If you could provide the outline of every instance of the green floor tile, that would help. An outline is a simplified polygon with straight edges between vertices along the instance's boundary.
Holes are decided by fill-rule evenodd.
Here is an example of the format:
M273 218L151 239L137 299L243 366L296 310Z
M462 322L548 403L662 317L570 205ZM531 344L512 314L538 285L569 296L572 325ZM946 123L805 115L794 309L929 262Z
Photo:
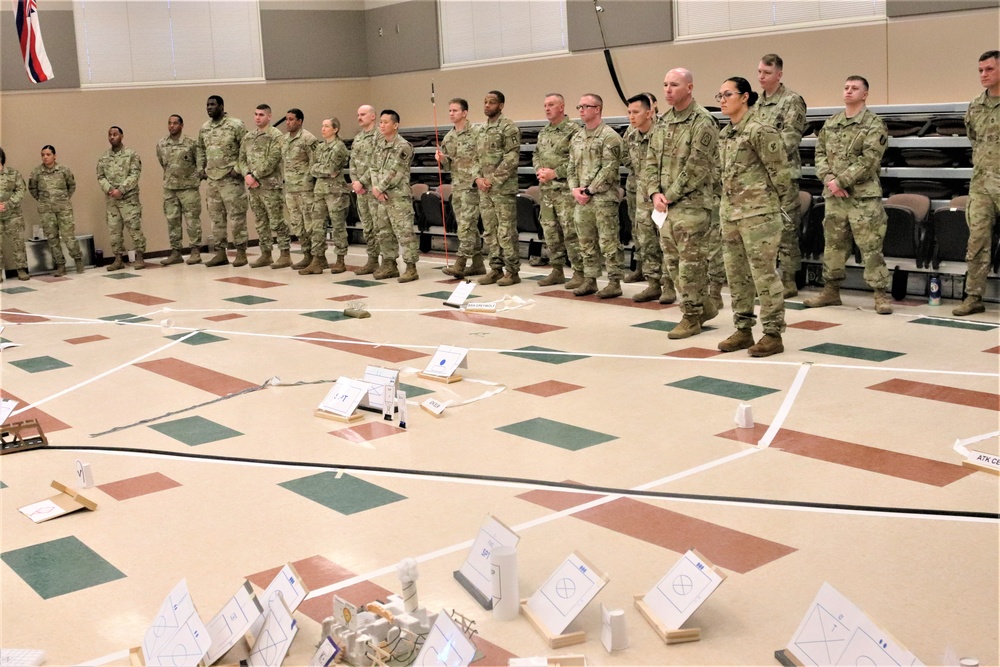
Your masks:
M12 365L30 373L34 373L69 367L72 365L49 356L41 356L32 358L10 362Z
M435 292L422 294L419 296L431 298L444 301L451 297L452 292L446 291L439 291ZM466 299L476 299L480 296L475 294L470 294Z
M910 323L952 328L980 331L987 331L997 329L996 325L966 321L962 321L947 319L943 319L924 317L909 321Z
M302 313L303 316L311 317L331 322L349 319L342 311L334 310L320 310L322 311L317 311Z
M784 303L785 310L795 310L797 311L806 310L807 307L801 302L793 302L786 299Z
M543 418L537 418L496 428L500 431L533 440L572 451L576 451L616 439L618 437L599 432Z
M558 353L562 351L536 346L527 346L514 351L502 352L503 355L518 357L551 364L561 364L588 358L588 355L556 354L544 354L547 353Z
M268 298L252 295L243 295L245 296L233 297L224 299L224 300L237 303L244 305L254 305L264 303L268 303L276 300Z
M407 400L427 394L431 394L435 392L433 390L403 383L399 383L398 388L400 390L406 392Z
M11 569L43 599L48 599L119 579L127 576L75 537L71 536L2 553L0 557Z
M803 351L812 352L834 356L871 361L880 362L896 358L904 355L904 353L832 343L824 343L802 349Z
M378 281L368 280L356 278L357 279L350 279L342 281L335 281L335 284L345 285L353 287L365 288L383 285L384 283Z
M278 485L344 515L349 515L375 508L406 499L406 497L347 474L342 475L338 480L336 472L329 471L284 482Z
M666 384L666 386L731 398L739 400L752 400L778 391L777 389L703 376L695 376L690 378Z
M130 313L123 313L121 314L111 315L98 318L104 321L119 322L128 321L126 322L136 323L147 322L151 319L143 317Z
M104 277L117 280L141 277L138 274L121 272L114 272L112 273L107 273Z
M190 446L196 446L239 436L244 434L199 416L195 416L149 426L150 428Z
M227 338L204 332L198 332L182 341L184 343L190 345L199 345L229 340ZM190 334L190 332L186 332L168 336L166 337L172 340L179 340Z
M30 292L37 291L32 288L23 286L18 286L16 287L12 287L1 289L0 288L0 292L8 294L17 294Z
M668 332L677 326L678 322L673 322L658 320L655 320L647 322L631 325L634 327L654 330L664 332Z
M4 482L0 481L0 489L2 489L7 488L8 484L7 486Z

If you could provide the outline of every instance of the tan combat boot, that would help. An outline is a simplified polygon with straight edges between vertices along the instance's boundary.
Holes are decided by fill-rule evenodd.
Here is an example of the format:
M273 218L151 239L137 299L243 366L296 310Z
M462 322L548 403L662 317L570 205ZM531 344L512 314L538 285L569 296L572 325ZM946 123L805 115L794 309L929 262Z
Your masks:
M656 300L661 296L662 290L659 280L649 279L647 288L646 288L632 297L633 301L638 303L642 303Z
M700 323L703 324L713 319L718 315L719 311L710 297L703 301L702 308L702 313L700 316Z
M85 270L85 266L82 258L76 258L75 261L75 269L77 274L82 274Z
M57 277L65 276L66 272L66 264L57 264L56 269L54 275Z
M272 253L269 249L267 252L262 251L258 258L250 266L251 269L261 268L271 266L272 262Z
M291 267L292 264L289 249L282 249L280 251L278 259L270 265L270 269L279 269Z
M784 291L783 294L784 298L794 297L798 295L798 290L794 272L788 271L782 271L782 283Z
M876 313L882 315L892 314L893 310L890 299L886 291L887 290L875 290L874 299Z
M620 280L616 279L609 279L608 283L604 288L597 292L598 298L603 299L615 298L622 296L622 290Z
M748 354L753 357L765 357L784 352L782 339L780 334L764 334L764 336L754 345L748 349Z
M379 269L379 264L378 257L369 256L365 265L364 265L355 271L355 275L366 275L374 273L375 271Z
M701 333L701 325L700 318L695 315L685 314L680 323L668 332L668 338L676 340L690 337Z
M201 263L202 261L200 250L197 246L192 247L188 258L185 263L188 265L195 265Z
M446 266L442 268L442 272L446 275L460 279L464 278L467 262L467 258L459 256L457 256L452 266Z
M519 276L519 273L515 271L516 272L507 272L503 277L498 280L496 284L501 287L512 286L510 285L518 284L522 281Z
M338 255L336 260L333 265L330 266L331 273L336 274L342 273L346 272L346 265L345 263L346 255Z
M496 283L503 277L503 273L496 269L491 269L489 272L480 279L479 278L478 284L483 285L491 285Z
M232 264L233 267L241 267L248 264L248 260L246 252L246 243L237 245L235 257Z
M143 256L143 252L136 250L135 253L135 260L133 263L133 270L142 270L146 268Z
M580 286L573 290L573 294L576 296L585 296L597 293L597 284L595 278L584 278L581 283Z
M749 329L737 329L736 332L718 344L717 348L723 352L731 352L749 348L754 345L752 333Z
M106 267L106 270L110 272L124 269L125 267L121 254L115 254L113 263Z
M834 281L830 280L826 282L821 293L817 296L813 298L803 300L802 304L808 308L814 308L838 305L842 305L842 301L840 295L840 281Z
M178 249L172 249L169 255L165 259L161 260L160 265L167 266L180 263L183 261L182 252Z
M954 316L965 316L985 312L985 306L980 295L967 295L963 302L952 311Z
M563 266L552 266L549 275L544 277L538 281L538 286L550 286L566 283Z
M17 274L18 280L22 281L26 281L30 279L30 276L25 268L17 268ZM124 266L120 267L124 269Z
M585 278L584 274L582 270L575 270L572 278L564 285L564 289L570 290L574 290L583 285Z
M661 282L661 293L658 301L662 304L671 304L675 302L677 298L675 287L673 282L668 275L663 275Z
M398 283L406 283L418 280L419 277L415 263L406 263L406 268L403 274L398 277Z
M465 272L464 277L483 275L487 273L482 254L480 253L474 253L472 260L472 266Z
M206 268L230 264L224 243L216 248L215 255L205 263Z
M641 266L637 266L637 268L625 275L623 281L626 283L636 283L645 280Z
M383 280L391 278L399 277L399 272L396 258L384 258L381 267L374 272L373 277L376 280Z
M303 256L301 260L291 265L291 269L298 270L303 269L308 267L312 264L313 260L313 256L310 250L304 250Z
M323 273L323 267L318 256L313 256L309 265L299 269L298 270L299 275L314 275Z

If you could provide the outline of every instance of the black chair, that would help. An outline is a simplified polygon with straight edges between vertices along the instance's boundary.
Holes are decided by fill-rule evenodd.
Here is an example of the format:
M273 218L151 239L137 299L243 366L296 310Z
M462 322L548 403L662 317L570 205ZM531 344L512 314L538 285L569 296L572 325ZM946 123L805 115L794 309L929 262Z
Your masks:
M818 259L822 259L825 245L825 240L823 226L823 222L825 215L825 203L821 201L813 204L804 226L800 247L802 251L803 257L810 257Z
M442 200L440 195L437 191L431 190L420 196L420 206L422 223L419 240L421 252L430 252L433 235L440 233L447 240L453 238L457 228L450 202L444 202L444 213L442 217Z
M964 209L944 208L935 211L932 217L934 232L934 249L932 263L934 270L938 269L942 261L964 262L968 248L969 232Z
M933 246L933 227L930 220L930 213L931 201L927 196L915 193L893 194L887 198L887 213L890 206L906 208L914 214L917 250L914 257L918 268L925 268L930 266L932 258Z
M532 198L520 192L516 197L516 210L517 230L520 235L527 235L529 257L540 257L542 252L542 245L541 241L542 235L539 207Z
M885 208L887 219L886 231L883 243L883 255L887 257L916 259L919 245L919 235L915 213L907 207L895 206L886 204Z

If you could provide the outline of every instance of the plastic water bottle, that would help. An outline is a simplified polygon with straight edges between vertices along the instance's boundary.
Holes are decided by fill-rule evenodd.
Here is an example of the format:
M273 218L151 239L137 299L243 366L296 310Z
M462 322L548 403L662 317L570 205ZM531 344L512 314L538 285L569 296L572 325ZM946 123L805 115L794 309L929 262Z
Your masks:
M941 306L941 289L940 278L937 276L931 276L929 282L929 290L928 305L933 306Z

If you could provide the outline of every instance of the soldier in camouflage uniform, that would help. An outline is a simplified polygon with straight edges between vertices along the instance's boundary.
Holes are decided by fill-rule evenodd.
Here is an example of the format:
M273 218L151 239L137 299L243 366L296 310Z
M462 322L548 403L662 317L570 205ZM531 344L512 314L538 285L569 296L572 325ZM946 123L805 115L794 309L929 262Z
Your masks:
M693 77L687 69L677 68L668 72L664 79L665 100L670 106L653 131L643 169L641 198L650 202L656 211L667 214L660 231L659 240L663 250L665 270L676 274L672 277L680 292L683 319L667 336L672 339L681 339L700 333L702 324L715 317L719 311L707 293L707 255L718 151L718 129L714 118L693 99ZM669 257L677 257L676 267L665 259Z
M783 287L775 264L781 236L783 211L797 207L797 195L792 199L789 184L791 174L781 137L775 129L752 118L749 109L756 101L757 95L743 77L733 77L723 83L717 96L723 114L730 118L730 125L723 129L719 138L719 154L723 192L720 211L727 274L731 291L736 332L717 345L724 353L748 348L749 356L764 357L783 352L782 334L785 328ZM760 314L764 335L755 345L751 333L755 322L754 301L758 294L761 303Z
M196 141L183 135L183 118L176 113L168 117L168 135L157 143L156 154L163 171L163 208L167 223L171 251L168 257L161 261L161 265L170 265L182 262L183 234L182 220L186 219L191 251L186 264L193 265L201 262L200 247L202 240L201 219L200 179L198 173Z
M646 302L659 299L662 295L661 283L665 258L656 226L652 219L653 203L639 185L644 179L644 168L654 127L654 114L648 94L642 93L628 99L628 114L630 125L623 138L624 147L622 163L628 170L625 192L632 226L632 234L637 262L635 271L624 277L625 282L638 282L645 278L649 286L632 297L635 302ZM676 254L672 257L676 265Z
M806 105L802 97L781 83L783 72L783 60L777 54L767 54L762 57L758 67L758 80L763 90L759 100L751 109L756 120L774 127L781 135L792 172L791 187L797 197L798 191L798 180L801 176L801 165L799 146L806 127ZM799 244L799 233L800 217L796 212L789 211L789 217L784 222L781 245L778 256L785 298L796 296L798 292L795 275L801 269L801 252Z
M582 129L565 115L565 98L559 93L550 93L544 99L544 109L548 124L539 132L532 161L540 187L541 200L540 221L551 267L550 274L539 281L539 287L566 283L565 289L575 289L583 283L584 275L574 217L576 203L566 181L570 147L572 140ZM567 259L574 269L574 274L567 284L564 269Z
M14 267L17 271L18 279L24 281L29 280L24 234L25 230L20 204L24 196L26 188L23 179L17 170L6 166L6 154L0 146L0 281L2 281L5 268L3 257L3 246L9 242L14 252Z
M815 160L817 178L823 182L825 203L823 276L825 284L821 295L802 301L806 307L820 307L841 304L840 285L846 276L845 265L852 248L852 237L861 252L864 264L864 279L873 288L876 313L892 314L892 307L887 293L890 279L882 252L888 217L882 203L882 190L879 179L881 159L887 147L888 133L884 120L866 108L865 101L868 95L868 81L859 76L851 76L846 80L844 88L845 111L837 113L826 121L818 136Z
M226 252L227 240L227 219L232 228L232 239L238 251L233 266L246 266L247 225L246 214L248 205L243 176L237 170L240 148L246 129L242 121L226 114L223 99L215 94L207 99L206 108L209 118L200 129L196 145L196 155L200 179L206 180L206 206L213 225L213 242L216 254L204 264L209 267L229 264Z
M284 218L284 201L281 170L283 138L282 133L271 125L271 108L264 103L255 108L254 118L256 129L245 136L241 145L238 169L244 176L248 192L250 206L254 213L261 255L250 265L253 269L268 266L275 269L291 267L289 231ZM279 258L272 262L273 236L281 251Z
M375 109L369 105L362 105L357 112L358 125L361 129L352 141L350 156L350 173L352 181L351 186L356 196L357 206L366 243L367 261L363 267L355 271L356 275L373 274L379 267L379 243L374 214L375 202L371 194L370 167L371 156L374 149L375 142L380 136L376 128L376 118Z
M414 214L410 184L410 169L413 157L413 146L398 134L400 118L396 111L388 109L381 112L378 127L380 137L376 143L370 164L371 191L376 203L375 207L376 223L379 231L382 265L373 277L380 280L398 276L398 282L405 283L419 279L416 264L419 259L419 243L413 230ZM406 269L400 276L396 260L401 247Z
M980 82L986 90L971 102L965 116L965 124L973 152L973 174L970 184L966 219L970 231L966 259L968 270L966 285L966 300L952 311L955 316L963 316L986 311L982 298L985 289L990 259L991 231L995 221L1000 215L1000 51L993 50L983 53L978 62Z
M308 248L312 258L310 265L298 271L301 275L320 274L324 268L330 268L333 274L346 272L345 260L348 250L348 236L346 226L346 218L350 203L349 195L350 187L344 177L348 165L350 154L343 141L339 138L340 122L337 118L323 119L321 130L323 140L316 145L311 172L315 180L314 189L314 207L311 220L307 227L307 240L303 240L303 248ZM325 228L327 215L330 219L333 240L337 258L333 266L329 266L325 256L326 248Z
M576 202L575 219L585 277L584 282L572 292L576 297L597 293L599 298L612 298L622 295L620 282L622 278L623 248L620 240L618 216L618 191L620 180L619 172L624 149L621 137L602 121L603 100L596 93L582 96L578 108L584 128L572 140L566 179ZM602 258L608 272L608 285L598 292L596 280L602 274Z
M123 230L127 229L132 239L135 252L134 270L145 269L144 256L146 240L141 228L142 209L139 194L139 185L141 173L141 160L134 150L123 146L123 132L119 126L112 126L107 133L111 148L99 158L96 171L98 183L106 196L106 219L109 229L110 240L115 259L107 268L108 272L125 268L123 257L125 250Z
M287 222L289 233L298 237L303 251L303 258L291 267L297 270L305 268L312 264L312 258L310 234L307 230L311 228L314 203L314 178L311 172L317 140L309 131L302 128L304 114L299 108L292 108L286 113L285 120L288 132L284 139L283 152L284 190L285 204L289 216ZM322 268L327 268L324 248Z
M70 200L76 188L75 177L67 167L56 163L56 152L54 146L46 145L41 150L42 163L32 171L28 183L28 190L38 202L38 211L42 224L56 267L56 276L63 276L66 271L66 263L62 248L65 241L70 256L74 259L76 272L84 273L84 265L80 245L75 236L73 209Z
M474 183L478 171L477 140L478 128L468 121L468 102L461 98L454 98L449 103L448 111L453 127L445 136L434 156L442 170L450 172L452 188L450 202L457 224L457 236L459 240L459 248L453 265L442 269L445 274L461 279L467 276L486 274L482 254L482 243L478 229L479 217L479 192ZM473 261L471 267L467 267L470 257Z
M519 271L520 265L518 234L516 220L516 197L518 185L517 169L519 164L520 132L516 125L502 114L505 98L502 92L493 90L484 97L484 113L488 120L479 126L478 145L479 163L475 183L480 192L480 211L484 227L483 244L490 257L490 271L478 282L482 285L498 284L502 287L520 283Z

